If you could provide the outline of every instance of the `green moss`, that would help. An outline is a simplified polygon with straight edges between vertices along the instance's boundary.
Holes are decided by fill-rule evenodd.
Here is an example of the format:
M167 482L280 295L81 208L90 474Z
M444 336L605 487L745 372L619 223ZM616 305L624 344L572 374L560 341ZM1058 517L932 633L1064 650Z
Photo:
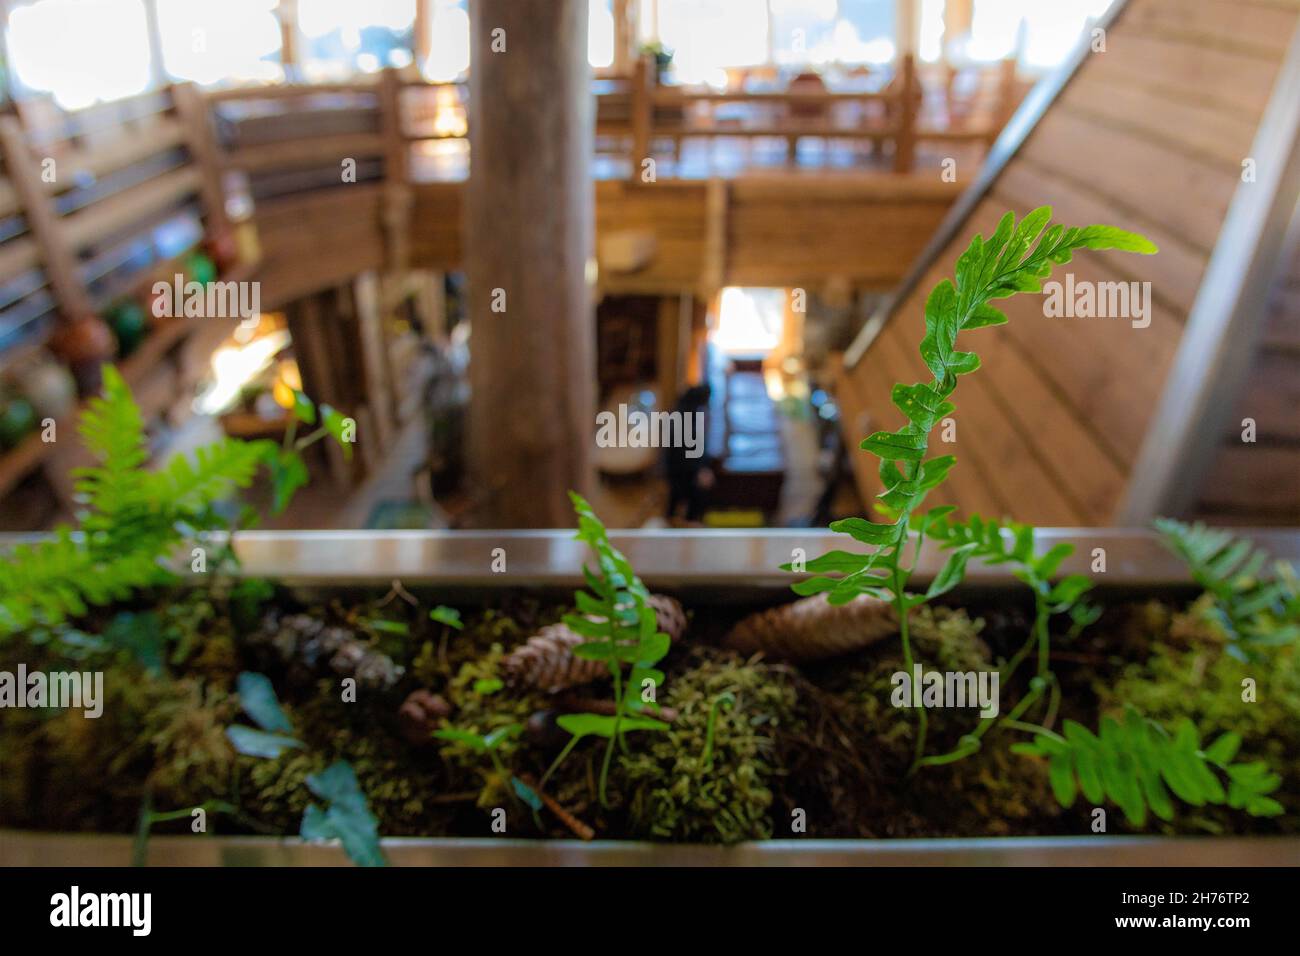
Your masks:
M619 757L615 788L625 794L630 836L687 841L730 843L748 839L763 839L772 836L773 779L782 773L776 736L780 729L793 723L796 693L784 670L727 654L697 650L688 668L670 676L661 703L679 712L666 733L635 735L629 742L629 753Z

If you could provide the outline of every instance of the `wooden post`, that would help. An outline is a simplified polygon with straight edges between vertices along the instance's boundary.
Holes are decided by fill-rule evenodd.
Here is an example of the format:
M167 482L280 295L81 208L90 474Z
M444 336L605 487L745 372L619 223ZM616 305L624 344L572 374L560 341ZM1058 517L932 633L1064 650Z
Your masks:
M911 172L914 164L915 150L915 129L917 116L915 63L911 54L906 54L901 58L898 88L897 117L895 135L894 172Z
M465 261L472 332L469 462L478 506L476 522L487 527L572 527L568 489L586 493L591 482L591 455L595 432L594 320L587 274L593 255L594 196L589 170L595 129L587 59L587 0L478 0L471 4L471 96L475 111L470 133L472 162L465 203Z
M193 83L181 83L171 87L173 105L185 131L185 143L201 174L200 192L206 216L209 236L228 231L230 225L226 214L224 188L222 183L219 152L206 99Z
M633 65L631 105L632 147L630 161L629 180L634 183L640 181L642 163L651 153L653 105L652 96L656 78L654 61L648 56L637 57Z
M64 320L70 320L95 311L79 273L74 249L65 231L39 173L39 165L29 148L21 125L16 117L4 116L0 118L0 144L11 183L32 235L39 247L48 280Z
M413 31L412 53L415 67L423 73L425 63L430 56L431 38L431 8L433 0L416 0L416 8Z
M989 138L989 147L996 140L1002 129L1010 119L1016 108L1017 64L1016 57L1008 57L999 62L995 112Z
M410 213L414 198L409 181L409 146L404 131L402 111L402 95L403 85L398 71L391 67L384 70L380 78L379 91L380 124L384 143L385 169L385 189L382 214L384 227L388 269L401 271L407 268L409 263L409 245Z

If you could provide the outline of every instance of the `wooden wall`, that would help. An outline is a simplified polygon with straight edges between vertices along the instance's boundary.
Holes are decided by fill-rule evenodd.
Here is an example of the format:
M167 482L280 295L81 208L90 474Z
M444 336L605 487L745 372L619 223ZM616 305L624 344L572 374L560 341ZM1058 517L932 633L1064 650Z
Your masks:
M1065 224L1109 223L1143 232L1161 248L1155 257L1086 252L1056 274L1073 273L1077 281L1151 281L1151 322L1137 329L1128 320L1047 318L1040 297L1023 295L1006 303L1009 325L972 334L969 346L982 355L984 369L964 379L956 394L957 441L949 449L959 457L946 498L966 510L1014 517L1042 525L1103 525L1111 523L1242 170L1287 44L1296 27L1300 4L1270 0L1132 0L1107 33L1105 52L1090 55L951 243L840 386L845 428L854 447L869 430L898 427L904 419L888 400L893 381L916 381L927 375L918 354L925 296L940 278L951 275L956 258L976 231L988 236L1002 212L1050 204ZM1286 461L1258 456L1238 482L1267 481ZM864 495L880 491L871 460L863 453L858 476Z

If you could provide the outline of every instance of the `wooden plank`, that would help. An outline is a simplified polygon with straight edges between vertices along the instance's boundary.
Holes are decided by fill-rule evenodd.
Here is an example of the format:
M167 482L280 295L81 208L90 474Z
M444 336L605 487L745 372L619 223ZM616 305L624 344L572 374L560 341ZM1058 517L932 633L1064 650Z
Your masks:
M1255 5L1235 0L1130 0L1129 8L1125 11L1123 25L1126 32L1134 30L1143 35L1163 33L1171 38L1197 40L1213 44L1227 40L1242 47L1244 53L1255 47L1262 55L1280 59L1297 24L1297 10L1279 6Z
M386 139L380 134L342 134L331 136L313 137L239 148L225 153L221 161L225 167L253 173L285 167L337 164L346 158L358 159L385 155L387 147Z
M1202 103L1172 98L1155 90L1108 82L1101 71L1087 71L1064 92L1060 100L1078 114L1093 117L1101 124L1136 131L1205 160L1219 163L1239 174L1243 158L1249 155L1256 128L1256 117L1243 112L1230 113L1219 109L1208 108Z
M1190 247L1182 236L1168 230L1159 220L1140 214L1118 216L1105 198L1085 187L1053 177L1051 171L1018 158L1009 165L992 192L1008 208L1025 210L1044 204L1053 206L1055 219L1072 225L1105 224L1119 225L1147 236L1160 248L1157 255L1138 259L1126 253L1102 252L1093 254L1117 274L1140 278L1151 281L1154 293L1184 316L1191 309L1208 259L1202 251Z
M194 167L185 167L116 194L85 209L63 218L62 225L69 244L74 248L83 248L138 221L178 203L186 197L198 193L202 185L202 173Z
M1300 483L1295 479L1300 473L1300 448L1261 444L1226 446L1219 450L1202 486L1199 507L1216 511L1270 513L1278 524L1300 524Z
M1266 322L1262 346L1273 350L1295 353L1300 353L1300 285L1282 287L1275 294L1269 317Z
M70 188L81 178L98 179L110 173L184 144L186 131L177 120L162 115L150 120L145 128L127 131L118 139L88 148L72 148L57 153L57 176L54 182L43 183L48 191L56 194Z
M1214 246L1234 191L1241 180L1239 172L1227 171L1165 146L1117 129L1107 129L1063 106L1051 111L1039 125L1024 147L1024 154L1042 168L1049 169L1074 182L1087 184L1114 205L1116 216L1133 209L1164 222L1169 230L1185 235L1192 246L1207 253Z
M71 242L62 222L57 217L42 182L22 128L15 116L0 117L0 145L13 187L23 209L30 233L38 244L48 280L60 308L65 316L77 316L92 311L90 300L79 276Z
M1258 441L1282 440L1300 443L1300 355L1261 351L1256 357L1249 374L1242 394L1238 400L1232 420L1228 423L1227 432L1233 439L1240 441L1242 429L1242 420L1249 417L1255 421ZM1294 481L1300 496L1300 473L1296 474Z
M999 401L1046 462L1053 479L1074 504L1084 525L1105 525L1115 508L1126 481L1125 473L1092 431L1089 423L1078 418L1072 405L1053 389L1039 365L1020 350L1009 327L999 327L977 334L968 345L980 354L983 364L977 375Z
M1140 35L1124 31L1124 19L1122 15L1118 26L1108 34L1106 52L1093 54L1086 69L1097 68L1112 69L1131 83L1202 101L1230 111L1256 116L1262 114L1273 88L1279 62L1166 37Z
M206 102L196 86L190 83L182 83L173 87L173 96L186 145L202 176L200 191L206 220L207 231L212 234L226 233L230 227L225 207L225 192L221 177L218 148L212 123L212 118Z
M0 281L6 281L18 274L39 265L40 259L39 248L33 239L23 236L0 245Z

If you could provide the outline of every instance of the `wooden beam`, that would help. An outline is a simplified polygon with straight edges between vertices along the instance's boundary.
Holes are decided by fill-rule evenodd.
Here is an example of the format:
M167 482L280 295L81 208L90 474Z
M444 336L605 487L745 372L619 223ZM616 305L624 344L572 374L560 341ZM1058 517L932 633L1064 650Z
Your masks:
M0 116L0 145L13 189L25 215L30 233L38 244L48 280L64 318L77 317L94 311L85 287L79 278L74 251L74 241L55 212L40 176L35 158L29 150L22 127L15 116Z
M1159 515L1181 516L1190 512L1219 448L1222 436L1256 352L1268 310L1270 292L1281 269L1288 227L1297 210L1296 198L1300 191L1300 112L1295 109L1294 91L1300 88L1300 30L1294 36L1250 152L1257 174L1252 182L1240 181L1208 264L1158 407L1150 424L1116 523L1145 525Z
M906 173L911 171L915 162L916 134L916 125L919 106L916 95L918 91L914 57L910 52L901 57L898 100L895 105L897 113L897 126L894 143L894 159L893 168L895 173Z
M477 499L476 521L488 527L570 527L574 521L567 491L587 492L593 478L591 462L595 432L594 317L587 275L593 256L593 188L590 175L594 122L587 56L587 0L478 0L471 4L471 93L475 116L469 132L472 163L465 204L467 300L473 332L469 458Z

